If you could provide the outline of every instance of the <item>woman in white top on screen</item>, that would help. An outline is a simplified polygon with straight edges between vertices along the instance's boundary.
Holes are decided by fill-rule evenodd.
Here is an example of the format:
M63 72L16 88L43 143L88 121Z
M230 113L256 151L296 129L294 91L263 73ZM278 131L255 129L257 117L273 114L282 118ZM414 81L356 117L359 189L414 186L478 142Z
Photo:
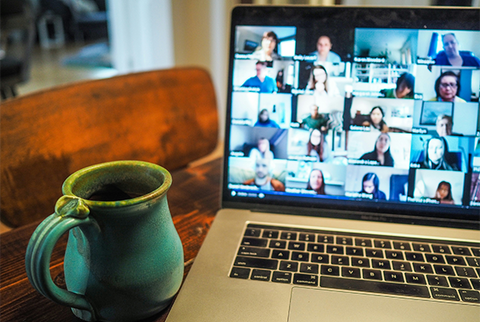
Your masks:
M320 65L316 65L312 67L312 71L310 77L307 88L309 90L313 90L315 96L340 96L339 90L334 82L329 80L327 71L324 66Z
M271 61L281 59L281 57L277 54L276 50L278 42L278 38L274 31L269 31L264 33L262 37L261 44L252 54L252 58L261 61Z
M257 144L257 148L252 148L249 154L249 157L254 159L265 158L274 159L274 155L272 151L270 149L270 144L269 140L263 137L259 139Z

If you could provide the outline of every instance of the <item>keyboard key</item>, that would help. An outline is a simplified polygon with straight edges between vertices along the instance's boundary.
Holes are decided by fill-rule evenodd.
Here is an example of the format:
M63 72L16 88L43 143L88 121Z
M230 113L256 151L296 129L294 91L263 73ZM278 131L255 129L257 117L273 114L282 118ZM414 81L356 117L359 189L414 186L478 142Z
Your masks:
M447 255L445 257L447 261L448 264L455 265L466 265L466 263L463 257L459 256Z
M417 263L413 263L414 269L415 272L424 273L433 273L433 269L431 265L429 264Z
M350 265L349 262L349 257L345 256L340 256L332 255L331 259L331 263L337 265Z
M322 276L320 280L320 286L329 288L359 291L389 294L412 296L416 297L429 298L430 295L426 286L407 284L382 282L370 280L352 279L348 279L325 276Z
M432 245L433 252L437 253L446 254L451 254L451 253L448 246L446 245Z
M433 298L445 300L449 300L460 301L459 297L455 289L451 289L435 287L431 287L430 289L432 293Z
M284 260L288 260L290 256L290 251L284 250L273 250L272 253L272 258L280 259Z
M374 244L375 248L387 249L391 249L392 248L391 243L390 241L384 240L374 240Z
M372 247L372 243L371 239L357 238L355 238L355 244L356 246L367 247Z
M296 262L281 261L280 263L279 270L284 271L297 272L298 270L298 263Z
M339 271L340 271L338 266L326 265L321 265L321 274L324 275L335 276L339 276Z
M346 277L355 278L359 278L361 277L361 273L359 268L347 267L342 267L342 276Z
M385 281L398 282L404 282L403 274L401 272L389 271L385 271L383 272Z
M250 274L251 269L247 268L235 267L233 267L229 276L233 278L248 279Z
M404 260L404 257L402 252L398 251L385 251L386 257L386 258L400 260Z
M359 256L364 256L363 248L353 247L346 247L346 255Z
M414 251L423 252L431 252L431 249L429 245L427 244L412 243L413 249Z
M235 258L234 266L248 267L255 268L271 269L273 270L277 268L278 264L278 260L260 258L252 257L247 257L237 256L236 260Z
M250 279L254 280L269 281L270 281L271 271L267 270L253 269Z
M263 238L268 238L277 239L279 235L279 231L269 230L264 230L263 234L262 235Z
M437 274L446 275L455 275L453 268L451 266L441 265L434 265L434 269Z
M393 242L394 249L401 250L411 250L410 244L407 242Z
M319 263L323 263L328 264L329 262L329 255L321 254L312 254L311 257L311 262Z
M480 248L471 248L473 255L477 257L480 257Z
M380 270L364 269L363 270L363 276L365 279L382 280L382 275Z
M462 300L466 302L480 303L480 292L471 290L459 290L459 293Z
M467 278L453 277L449 277L448 280L450 281L450 285L455 288L467 289L471 289L471 286Z
M479 290L480 290L480 279L470 279L470 281L474 289Z
M446 277L443 276L427 275L427 279L429 284L433 286L442 286L449 287Z
M467 262L469 266L480 267L480 259L473 257L467 257Z
M300 274L296 273L298 274L294 274L293 284L305 285L314 286L318 286L318 276L316 275Z
M320 243L334 244L334 236L324 235L318 235L318 239L316 240Z
M413 261L424 262L425 260L422 253L412 252L405 252L405 258L410 261Z
M317 264L305 263L301 263L300 266L300 272L305 273L314 274L318 274L319 272L319 265Z
M275 271L273 274L271 281L273 282L290 284L292 280L292 273Z
M336 244L343 245L353 245L353 239L351 237L347 237L337 236L336 239Z
M307 250L311 252L319 252L323 253L325 251L325 247L324 244L320 244L314 243L316 244L310 243L307 246Z
M309 261L309 253L305 252L292 252L291 260L302 261Z
M353 266L364 267L369 268L370 267L370 263L368 258L360 257L352 257L351 260L351 265Z
M453 254L460 255L470 256L472 255L470 251L467 247L460 247L452 246L452 248Z
M241 246L239 250L237 255L246 256L259 257L263 257L267 258L270 257L270 249L266 248L251 247Z
M366 256L369 257L380 258L384 258L383 250L379 249L366 249Z
M269 247L272 248L281 249L285 249L287 244L286 241L278 240L271 240L269 244Z
M464 277L477 277L473 268L460 266L455 266L455 270L457 274L458 275Z
M249 237L260 237L261 231L260 229L252 228L247 228L244 234L244 236Z
M399 261L392 261L393 269L393 270L402 271L408 271L408 272L412 271L412 270L411 266L409 262Z
M444 264L445 262L445 260L442 255L434 254L425 254L425 259L426 257L427 262L432 263L437 263Z
M280 236L280 239L289 240L297 240L297 233L291 232L282 232Z
M316 238L316 236L315 234L301 233L299 236L299 240L302 241L311 242L315 242Z
M247 246L253 246L262 247L266 247L268 243L268 239L252 238L245 237L242 241L242 245Z
M391 266L389 261L387 260L382 260L372 259L372 266L373 268L384 269L391 269Z
M289 242L288 247L288 249L292 250L303 251L306 249L306 244L302 242Z
M405 273L405 278L407 283L420 284L426 284L426 281L424 275L420 274L410 273Z
M344 253L344 247L342 246L331 245L327 245L327 253L334 254L339 254L343 255Z

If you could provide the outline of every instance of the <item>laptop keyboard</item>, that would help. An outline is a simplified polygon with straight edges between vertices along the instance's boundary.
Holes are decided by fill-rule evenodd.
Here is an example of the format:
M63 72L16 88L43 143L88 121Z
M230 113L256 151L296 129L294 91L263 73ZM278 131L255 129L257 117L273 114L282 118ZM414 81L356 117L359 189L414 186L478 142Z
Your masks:
M475 303L480 303L480 243L462 243L439 240L407 238L379 235L341 233L331 231L249 224L246 228L230 273L230 277L296 285L408 296Z

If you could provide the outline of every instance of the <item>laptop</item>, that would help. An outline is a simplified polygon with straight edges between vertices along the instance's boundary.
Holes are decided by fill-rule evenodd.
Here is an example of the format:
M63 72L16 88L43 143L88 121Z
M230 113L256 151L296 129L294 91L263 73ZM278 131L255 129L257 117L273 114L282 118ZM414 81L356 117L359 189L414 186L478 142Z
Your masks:
M412 8L268 6L239 6L232 11L231 22L228 90L222 194L222 205L169 314L167 321L475 321L480 321L480 117L479 108L480 60L480 10L476 8Z

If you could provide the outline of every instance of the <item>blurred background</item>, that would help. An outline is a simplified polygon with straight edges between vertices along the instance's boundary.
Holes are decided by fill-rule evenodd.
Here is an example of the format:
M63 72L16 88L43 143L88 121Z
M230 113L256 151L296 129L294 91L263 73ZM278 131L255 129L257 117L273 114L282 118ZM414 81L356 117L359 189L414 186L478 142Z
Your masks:
M226 97L229 16L233 6L240 4L269 5L380 5L415 6L448 5L479 6L479 0L292 0L1 0L1 25L0 62L2 93L2 100L73 81L109 77L120 74L155 69L192 65L204 67L211 73L216 88L221 121L223 119Z

